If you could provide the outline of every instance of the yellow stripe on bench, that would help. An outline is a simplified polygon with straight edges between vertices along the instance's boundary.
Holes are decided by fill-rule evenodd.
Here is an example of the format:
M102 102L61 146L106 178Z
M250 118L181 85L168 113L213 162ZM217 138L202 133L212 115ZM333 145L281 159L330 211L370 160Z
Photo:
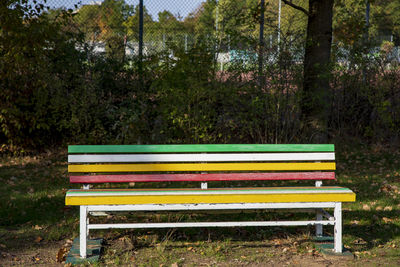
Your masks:
M257 171L285 171L308 170L335 170L336 166L334 162L325 162L321 163L224 163L192 164L116 164L82 165L68 165L68 172L146 172L169 171L248 171L252 170Z
M308 188L292 190L271 190L271 188L261 188L245 190L241 189L203 191L193 190L178 190L148 191L137 190L109 191L108 192L92 190L92 192L76 190L67 194L66 201L66 205L99 205L152 204L198 204L221 203L276 203L321 202L338 202L355 201L355 194L347 188L333 187L331 188L325 188L320 190Z

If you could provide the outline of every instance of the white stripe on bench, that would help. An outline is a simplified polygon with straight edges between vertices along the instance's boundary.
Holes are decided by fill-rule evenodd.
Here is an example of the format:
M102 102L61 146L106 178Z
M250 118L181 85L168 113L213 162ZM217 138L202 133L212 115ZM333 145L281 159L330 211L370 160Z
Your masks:
M129 154L131 155L117 154L91 155L68 155L68 163L94 163L117 162L196 162L200 161L213 162L253 161L316 161L335 160L335 153L325 152L327 153L250 153L236 153L232 154L224 153L196 154Z
M143 229L160 228L164 228L203 227L220 227L253 226L304 226L320 224L321 225L333 225L336 223L333 221L323 221L318 221L261 221L249 221L227 222L212 222L174 223L137 223L115 224L92 224L88 225L88 229L105 229L120 228L118 229L127 228L136 229L140 228Z
M261 190L263 189L255 190L235 190L237 189L229 190L188 190L166 191L141 191L137 190L125 191L99 191L95 190L85 191L67 191L67 197L80 197L89 196L93 197L100 196L120 196L141 195L145 196L156 195L177 195L175 196L182 195L235 195L239 194L243 195L260 194L264 195L269 194L315 194L336 193L334 194L352 193L351 189L343 188L336 189L326 189L320 190L316 189L304 190L299 189L295 190Z

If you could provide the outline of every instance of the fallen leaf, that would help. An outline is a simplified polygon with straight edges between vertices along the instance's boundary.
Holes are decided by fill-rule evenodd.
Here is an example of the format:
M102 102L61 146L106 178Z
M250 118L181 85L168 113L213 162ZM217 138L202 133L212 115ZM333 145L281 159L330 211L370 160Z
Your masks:
M384 211L392 211L392 207L390 206L386 206L384 209Z
M67 239L65 245L64 243L64 247L70 247L72 245L73 241L69 239Z
M39 236L35 239L35 243L40 243L43 239L43 238Z
M179 267L178 263L173 263L172 262L171 267Z
M35 225L34 228L36 230L41 230L44 228L38 225Z
M367 244L367 242L361 238L357 239L352 243L362 245Z
M57 262L61 263L61 262L65 261L66 251L66 249L64 248L60 248L57 254L57 259L56 257Z
M383 217L382 220L386 223L393 222L393 219L387 218L388 217Z
M371 208L368 204L364 204L362 208L364 209L362 210L369 211L371 210Z

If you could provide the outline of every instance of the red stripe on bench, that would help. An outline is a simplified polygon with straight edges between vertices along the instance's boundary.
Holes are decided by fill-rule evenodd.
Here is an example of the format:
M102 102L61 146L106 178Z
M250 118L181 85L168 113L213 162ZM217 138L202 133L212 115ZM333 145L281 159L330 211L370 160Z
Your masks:
M70 176L70 183L96 183L119 182L154 182L187 181L227 181L250 180L335 180L335 172L287 172L285 173L218 173L196 174L147 174L125 175L97 175L75 176Z

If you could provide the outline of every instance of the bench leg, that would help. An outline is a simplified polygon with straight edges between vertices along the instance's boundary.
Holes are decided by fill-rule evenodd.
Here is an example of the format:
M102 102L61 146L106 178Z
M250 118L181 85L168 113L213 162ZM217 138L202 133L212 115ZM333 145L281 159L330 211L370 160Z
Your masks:
M340 201L339 203L335 203L334 216L335 220L334 231L334 252L337 253L342 253L342 204Z
M318 237L323 235L323 225L321 224L316 224L316 236ZM317 208L316 215L316 219L317 221L321 221L323 218L323 216L320 210L318 209Z
M80 206L80 255L82 258L86 258L87 256L87 245L88 227L87 228L88 221L88 216L87 207L85 206Z

